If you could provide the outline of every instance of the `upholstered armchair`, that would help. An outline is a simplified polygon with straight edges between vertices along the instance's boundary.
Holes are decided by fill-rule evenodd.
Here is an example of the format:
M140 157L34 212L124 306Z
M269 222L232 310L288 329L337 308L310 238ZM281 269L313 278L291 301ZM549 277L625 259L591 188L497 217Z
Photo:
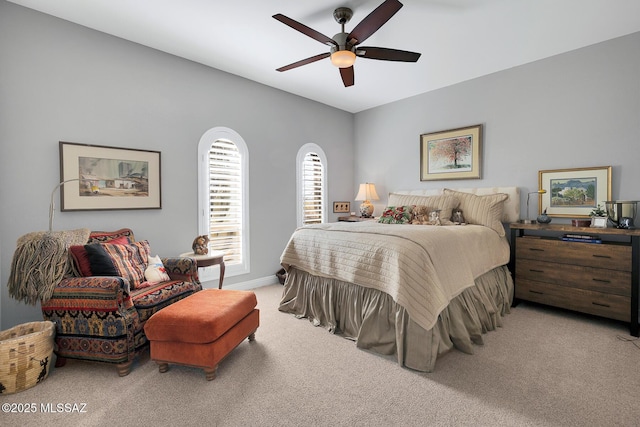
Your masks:
M43 318L56 323L56 367L64 366L67 358L78 359L116 364L119 376L129 374L134 357L149 344L144 332L144 323L157 311L202 289L198 277L196 261L191 258L163 258L162 262L169 279L156 283L138 283L125 276L82 276L87 274L85 261L73 256L77 277L67 277L57 284L51 298L42 304ZM119 249L125 252L129 245L121 245L123 236L135 250L134 234L129 228L113 232L92 232L87 243L99 243L107 245L118 238ZM68 249L74 255L74 246Z

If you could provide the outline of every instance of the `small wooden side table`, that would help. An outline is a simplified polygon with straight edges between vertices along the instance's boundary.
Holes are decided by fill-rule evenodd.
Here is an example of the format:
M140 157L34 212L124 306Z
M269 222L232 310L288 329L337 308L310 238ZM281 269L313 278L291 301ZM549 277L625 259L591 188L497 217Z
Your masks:
M210 251L206 254L196 254L193 252L189 252L181 254L180 253L180 257L186 257L195 258L198 268L211 266L216 265L220 265L219 288L221 290L224 278L225 270L224 255L224 251Z

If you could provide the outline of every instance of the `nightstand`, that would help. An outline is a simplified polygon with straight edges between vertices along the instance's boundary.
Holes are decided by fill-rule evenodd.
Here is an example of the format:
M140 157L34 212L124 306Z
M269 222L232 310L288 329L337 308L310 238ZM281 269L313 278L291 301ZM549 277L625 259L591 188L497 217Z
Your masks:
M638 319L640 276L640 230L634 229L575 227L570 225L551 225L514 223L509 225L511 230L511 253L510 270L514 276L515 292L514 306L520 300L536 302L603 317L628 322L631 335L638 337L640 331ZM563 236L568 234L583 236L597 236L599 243L562 240Z
M347 216L340 216L342 217L338 217L338 221L345 222L356 222L369 221L373 221L378 220L374 217L369 217Z

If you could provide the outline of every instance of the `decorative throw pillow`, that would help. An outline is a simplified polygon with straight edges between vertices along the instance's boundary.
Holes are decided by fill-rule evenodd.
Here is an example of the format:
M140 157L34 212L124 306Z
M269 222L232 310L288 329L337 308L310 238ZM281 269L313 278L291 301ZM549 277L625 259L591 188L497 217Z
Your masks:
M89 263L90 263L89 268L91 275L100 276L117 276L118 273L110 257L105 250L102 244L98 243L92 243L94 244L85 245L84 248L86 252Z
M170 280L170 278L159 256L156 255L155 257L148 256L148 265L145 271L144 276L146 280L152 284Z
M385 209L383 213L378 222L382 223L393 224L403 224L410 223L412 216L412 212L413 206L407 205L403 206L390 206Z
M82 277L89 277L93 275L90 268L90 263L87 252L84 247L84 245L75 245L69 247L69 253L77 270Z
M124 245L108 243L101 243L85 245L89 258L91 271L95 275L118 276L127 279L132 289L134 289L144 282L144 275L150 251L148 241L142 241Z
M452 210L458 207L460 201L457 197L450 195L440 195L430 196L390 193L388 204L393 206L406 205L423 205L435 210L440 210L440 219L443 220L449 220L452 214Z
M111 257L113 263L120 276L128 280L133 290L136 288L144 281L144 273L147 266L147 262L150 251L149 245L147 241L135 242L129 245L101 244L105 250Z
M509 196L504 193L499 193L479 196L471 193L466 193L444 188L443 192L444 194L456 197L461 201L459 207L464 213L465 221L469 224L477 224L492 228L501 236L505 236L505 231L501 221L503 216L504 202Z
M73 260L78 271L82 277L89 277L94 275L91 269L91 264L86 250L84 245L74 245L69 247L69 252ZM129 244L129 239L123 236L119 238L109 241L109 244Z

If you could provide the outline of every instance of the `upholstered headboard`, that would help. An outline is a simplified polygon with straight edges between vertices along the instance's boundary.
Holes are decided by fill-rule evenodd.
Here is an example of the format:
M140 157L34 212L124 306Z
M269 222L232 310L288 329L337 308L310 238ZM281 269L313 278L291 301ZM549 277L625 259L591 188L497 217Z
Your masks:
M517 222L520 218L520 204L519 191L518 187L478 187L474 188L451 188L451 190L468 193L472 193L480 196L490 194L503 193L508 195L508 197L504 203L504 209L502 222L508 223L513 222ZM394 193L400 194L419 195L428 196L441 195L444 189L440 188L441 189L432 189L410 190L394 191Z

